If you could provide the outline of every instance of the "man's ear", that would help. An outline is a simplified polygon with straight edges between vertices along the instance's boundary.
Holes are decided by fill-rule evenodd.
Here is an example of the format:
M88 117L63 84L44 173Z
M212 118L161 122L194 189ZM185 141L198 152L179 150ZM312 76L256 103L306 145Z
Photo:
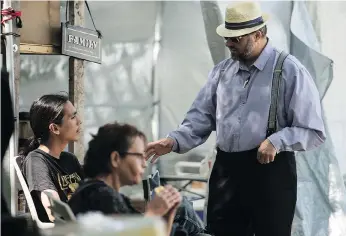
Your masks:
M262 38L262 33L258 30L259 31L256 31L254 36L255 38L256 43L258 40Z
M60 133L60 129L59 131L58 125L57 125L53 123L52 122L49 126L50 133L51 132L55 134L55 135L59 135Z
M120 157L119 153L117 151L113 151L110 156L111 161L111 165L114 169L115 168L119 167Z

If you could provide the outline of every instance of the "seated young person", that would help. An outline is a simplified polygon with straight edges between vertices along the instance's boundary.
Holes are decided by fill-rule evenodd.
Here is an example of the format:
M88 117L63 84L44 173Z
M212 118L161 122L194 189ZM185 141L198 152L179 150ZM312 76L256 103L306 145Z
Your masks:
M139 184L142 179L142 175L146 166L144 152L146 145L146 138L144 134L136 128L127 124L112 123L99 128L98 132L89 143L89 147L84 160L84 172L87 178L81 184L68 203L73 211L76 215L92 211L99 211L105 214L141 214L131 204L130 200L119 192L120 187L125 186ZM167 220L169 231L173 228L171 235L178 235L178 232L186 231L186 235L195 235L200 232L204 231L203 227L188 216L193 215L197 217L192 208L192 212L185 212L191 210L181 203L181 195L171 186L167 185L161 193L155 195L153 200L148 203L144 216L154 215L163 217ZM181 215L175 215L177 211Z
M34 136L29 139L28 143L20 153L22 157L22 172L25 177L35 205L40 220L44 222L55 221L50 210L50 203L45 192L50 192L53 196L62 201L67 202L71 195L77 188L80 181L83 177L82 168L77 158L71 153L63 151L69 142L78 140L81 122L76 113L76 109L65 95L52 94L42 96L32 104L30 111L30 123Z

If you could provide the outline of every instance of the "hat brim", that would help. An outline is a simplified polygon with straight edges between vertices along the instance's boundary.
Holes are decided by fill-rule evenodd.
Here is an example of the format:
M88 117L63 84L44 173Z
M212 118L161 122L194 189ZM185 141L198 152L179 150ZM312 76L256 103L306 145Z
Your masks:
M238 37L244 35L249 34L258 30L265 26L269 18L269 16L268 14L264 14L262 15L264 23L260 25L251 28L247 28L236 30L232 30L225 28L225 24L222 24L220 25L216 28L216 32L219 36L224 37Z

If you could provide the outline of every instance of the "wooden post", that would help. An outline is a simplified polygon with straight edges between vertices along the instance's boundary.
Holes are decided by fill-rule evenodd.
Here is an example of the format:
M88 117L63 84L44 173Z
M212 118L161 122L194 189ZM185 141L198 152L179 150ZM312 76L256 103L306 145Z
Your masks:
M79 141L69 144L69 151L74 153L81 162L84 156L84 138L84 103L85 99L84 94L84 60L78 59L70 56L69 61L69 99L74 105L82 122L81 129L80 137ZM68 2L69 6L68 11L68 17L70 24L78 26L84 26L84 13L85 5L84 0L76 0Z

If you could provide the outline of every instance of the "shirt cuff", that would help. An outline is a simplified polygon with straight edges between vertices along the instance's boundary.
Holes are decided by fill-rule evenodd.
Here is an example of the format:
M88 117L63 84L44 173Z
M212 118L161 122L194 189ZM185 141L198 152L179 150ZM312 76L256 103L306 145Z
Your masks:
M276 150L276 152L277 154L282 151L280 136L279 137L278 133L275 133L273 134L267 138L269 140Z
M178 143L176 139L170 135L167 135L166 138L169 138L173 140L173 144L172 151L175 152L179 152L179 147Z

